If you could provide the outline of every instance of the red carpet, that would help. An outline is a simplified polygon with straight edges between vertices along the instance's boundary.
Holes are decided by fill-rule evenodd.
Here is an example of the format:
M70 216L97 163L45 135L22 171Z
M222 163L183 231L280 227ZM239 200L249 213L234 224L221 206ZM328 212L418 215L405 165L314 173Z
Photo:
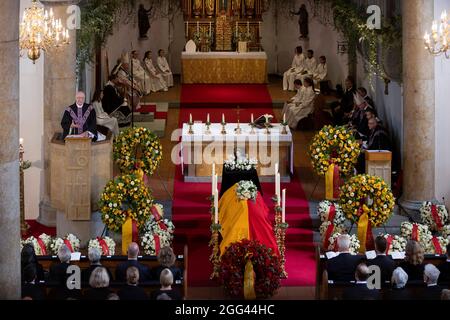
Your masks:
M210 195L210 183L184 183L181 171L181 167L177 166L174 184L174 197L172 213L172 218L176 227L175 234L176 246L182 246L184 242L188 244L189 252L188 264L189 268L188 286L215 286L218 282L209 280L211 272L211 265L208 259L210 252L208 245L210 237L209 228L210 224L209 203L207 199ZM286 211L286 219L290 226L286 239L286 267L289 277L282 282L282 286L314 286L316 269L314 254L312 226L307 200L300 182L295 176L290 184L282 184L281 189L287 188ZM179 125L188 121L190 112L195 120L205 121L206 113L210 112L211 122L220 122L221 114L225 113L227 122L233 122L237 120L236 110L222 107L225 102L214 97L202 96L213 99L206 109L192 108L194 97L189 97L188 103L183 102L183 93L182 96ZM271 101L261 101L262 97L270 97L265 86L249 86L253 88L258 87L261 92L257 93L253 91L248 95L248 99L252 96L256 100L252 103L248 101L249 106L261 105L258 110L247 108L241 109L240 116L241 122L249 122L251 112L256 117L262 114L273 113ZM269 208L273 208L272 197L274 193L274 183L263 183L262 185L265 201ZM195 92L209 86L190 86L183 86L182 92L186 91ZM231 105L231 97L226 100ZM224 91L230 86L225 86ZM217 103L212 101L222 101ZM271 218L273 222L273 212Z

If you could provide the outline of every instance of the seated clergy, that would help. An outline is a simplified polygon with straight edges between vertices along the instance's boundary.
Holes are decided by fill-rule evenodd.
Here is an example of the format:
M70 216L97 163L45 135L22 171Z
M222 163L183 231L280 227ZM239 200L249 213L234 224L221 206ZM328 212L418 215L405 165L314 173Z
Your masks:
M153 63L152 58L152 52L148 50L145 54L144 61L144 65L150 77L149 76L150 86L150 90L153 92L164 91L168 91L168 87L163 75L156 68Z
M131 111L125 99L121 96L117 87L119 84L119 82L117 74L112 74L103 90L102 107L110 116L116 118L118 121L119 126L123 126L128 125L131 121Z
M439 275L440 277L440 272L438 268L432 264L427 264L424 268L424 274L423 276L426 287L422 293L422 300L440 300L442 291L445 288L438 285Z
M325 80L328 74L327 65L327 61L325 56L321 56L319 59L319 64L317 64L316 68L312 74L312 76L313 80L317 83L322 81Z
M133 76L139 83L141 88L143 88L143 94L146 95L150 93L150 81L148 81L149 76L146 71L141 64L141 62L139 59L139 55L138 51L134 50L131 53L132 60Z
M294 90L294 82L297 76L301 74L302 73L304 69L304 65L305 57L303 53L303 50L301 46L297 46L295 50L295 54L293 59L292 64L290 69L284 73L283 80L283 90L295 91Z
M367 280L370 275L370 272L366 264L362 263L357 266L355 273L356 282L354 286L345 290L343 293L343 300L378 300L381 298L379 290L375 289L370 289L368 286Z
M378 236L375 240L375 249L377 256L373 259L368 261L367 265L370 266L375 265L379 267L381 271L381 280L383 285L387 281L391 280L393 270L395 269L395 263L391 257L386 255L387 243L387 239L383 236Z
M327 264L328 278L335 281L345 281L347 282L355 280L355 272L356 268L361 261L363 257L356 255L351 255L349 250L350 246L350 235L340 235L337 240L337 242L339 253L337 257L328 260Z
M118 79L117 83L122 90L123 91L123 95L127 97L128 101L132 102L131 104L136 110L140 108L140 100L143 95L144 91L139 82L131 76L131 71L130 67L128 54L125 54L122 58L121 64L117 72Z
M316 96L313 87L313 80L310 78L306 78L303 83L303 87L300 102L294 104L294 105L287 109L286 116L286 120L288 124L291 129L296 129L297 125L298 125L299 121L307 117L314 112L314 103Z
M94 106L96 113L97 125L100 125L106 127L112 132L114 138L115 137L119 135L119 129L118 120L115 118L110 116L103 110L102 103L103 95L103 91L99 90L97 90L94 94L92 101L92 105Z
M447 243L446 250L447 258L446 262L445 262L439 266L440 273L439 282L442 283L440 282L450 283L450 242L448 245Z
M65 139L67 135L72 134L79 135L83 135L87 137L93 138L93 142L97 140L96 113L94 107L85 103L85 94L81 91L76 94L76 103L66 108L61 123L63 130L63 139Z
M314 51L312 50L308 50L307 52L307 56L304 62L304 71L301 73L310 76L314 75L315 70L316 72L317 66L317 62L314 56Z
M133 242L129 244L127 253L128 255L128 261L122 263L117 266L116 271L116 280L119 281L125 282L127 278L126 277L126 273L128 268L132 266L136 267L139 271L139 278L141 282L149 281L151 277L149 268L147 266L140 264L137 260L139 253L139 247L137 243Z
M295 90L296 88L297 92L295 96L291 98L286 102L285 101L284 107L282 111L282 114L286 114L288 111L288 109L295 106L295 104L300 103L302 99L303 91L302 81L300 79L296 79L294 82Z
M165 52L162 48L158 51L157 66L163 77L168 87L173 87L174 84L173 79L173 74L172 72L165 56Z

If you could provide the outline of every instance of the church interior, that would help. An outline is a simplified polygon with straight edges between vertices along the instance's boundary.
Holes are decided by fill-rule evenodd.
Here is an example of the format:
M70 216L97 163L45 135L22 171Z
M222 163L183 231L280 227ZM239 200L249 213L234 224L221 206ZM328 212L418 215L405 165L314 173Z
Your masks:
M4 71L0 81L0 131L3 136L0 161L0 300L450 300L450 146L448 139L450 60L449 0L1 0L0 5L0 67Z

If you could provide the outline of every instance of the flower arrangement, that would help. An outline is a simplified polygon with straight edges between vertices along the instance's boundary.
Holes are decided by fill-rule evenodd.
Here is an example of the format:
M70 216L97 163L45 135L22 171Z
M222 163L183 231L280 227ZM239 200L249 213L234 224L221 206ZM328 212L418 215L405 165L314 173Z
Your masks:
M331 201L326 200L321 202L320 202L317 209L317 212L321 219L322 224L323 223L329 221L330 215L333 215L333 218L331 222L337 226L343 226L344 224L346 219L341 207L338 203L331 202Z
M115 250L116 244L112 238L106 236L106 237L101 238L101 237L94 238L96 239L91 239L88 244L88 249L95 248L101 250L102 254L107 256L115 254Z
M99 205L102 216L102 220L109 230L119 232L128 217L136 221L139 230L151 216L151 209L153 205L153 200L149 191L141 179L134 175L124 175L110 181L105 187L104 191L101 196Z
M115 141L113 155L116 162L121 170L126 173L133 173L137 168L141 168L145 174L152 175L157 168L162 158L162 147L159 138L153 133L147 129L142 127L140 128L130 128L121 132ZM137 149L142 148L142 155L139 160Z
M325 239L324 238L330 226L333 226L332 231L328 238L329 238L336 233L342 234L346 232L346 228L342 225L336 225L329 221L325 221L320 225L319 230L322 239L322 243Z
M57 254L59 250L60 247L65 244L70 250L72 252L79 252L80 246L80 241L75 235L71 234L66 234L68 235L64 238L54 238L50 245L50 250L54 253L52 254Z
M359 254L358 253L360 248L360 243L356 235L351 235L350 238L350 245L349 252L353 255ZM335 233L330 237L329 242L328 252L329 251L337 251L337 240L341 233Z
M354 137L351 131L345 127L338 127L326 126L315 135L310 146L309 151L313 167L316 172L319 176L325 176L331 164L339 165L339 172L344 176L352 175L354 167L357 162L361 149L359 144Z
M429 227L431 231L441 231L448 220L448 213L445 205L439 204L435 204L431 202L423 202L423 203L420 209L421 218L423 223Z
M257 190L258 192L256 185L251 181L240 181L237 186L236 189L236 194L239 200L256 200L257 194Z
M252 241L245 239L239 242L236 242L230 245L222 256L220 266L220 279L226 290L232 297L240 298L244 298L244 273L246 264L249 258L252 263L255 274L255 280L254 287L257 298L268 298L274 295L280 286L280 276L282 272L279 257L269 248L256 241Z
M258 168L257 167L258 161L255 159L242 158L244 159L236 159L238 160L231 159L224 161L224 165L227 170L234 171L247 171Z
M446 247L449 243L449 239L444 237L432 237L431 241L428 244L425 248L425 252L428 254L436 254L443 255L447 253Z
M33 236L30 237L22 241L21 242L21 250L25 244L29 244L33 245L36 255L45 255L49 254L50 250L50 246L52 242L52 237L44 233L37 238Z
M391 254L395 252L405 252L406 245L407 243L407 239L401 236L397 235L394 235L386 234L384 235L383 235L386 239L388 243L388 246L386 254Z
M401 235L404 237L408 240L413 240L417 241L421 244L424 249L427 248L429 244L432 239L432 235L429 229L426 225L407 222L403 222L400 227L401 231Z
M171 245L171 235L167 232L162 232L154 233L150 232L146 232L142 235L141 240L141 247L143 248L144 254L149 255L157 255L160 249L160 248Z
M372 227L378 227L384 224L392 215L395 204L395 199L390 189L383 179L379 177L367 175L359 175L351 178L346 184L341 187L340 204L347 217L353 222L357 222L362 214L367 214Z
M148 221L145 225L144 229L144 233L149 233L156 234L167 237L170 241L172 241L175 228L173 222L167 219L160 219L162 220L154 221Z
M449 238L450 236L450 225L445 225L441 231L442 236L445 238Z

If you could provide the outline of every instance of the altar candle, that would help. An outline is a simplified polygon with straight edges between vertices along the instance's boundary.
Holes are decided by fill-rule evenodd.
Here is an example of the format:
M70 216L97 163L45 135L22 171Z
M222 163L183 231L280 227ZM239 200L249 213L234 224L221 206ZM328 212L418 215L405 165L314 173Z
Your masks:
M214 216L214 220L215 224L218 224L218 191L216 188L214 195L214 211L215 209Z
M20 145L23 145L24 140L25 139L21 138L19 140Z
M277 163L275 163L275 174L279 173L279 164Z
M210 123L210 115L208 112L207 117L207 123Z
M283 189L282 194L282 223L285 223L285 211L286 195L286 189Z
M286 123L286 115L284 112L283 117L283 123Z
M278 172L276 175L276 192L277 200L277 204L280 205L281 196L280 191L280 175Z
M189 122L190 124L194 123L192 121L192 114L190 114L190 116L189 120L190 118Z
M215 163L213 163L212 166L212 191L212 195L214 195L214 192L216 188L215 180L216 176L215 171Z
M215 188L217 191L218 187L218 175L216 172L215 177L215 181L214 179L215 183Z
M222 117L222 123L225 123L225 117L223 112Z
M252 112L251 117L251 123L254 123L254 117Z

